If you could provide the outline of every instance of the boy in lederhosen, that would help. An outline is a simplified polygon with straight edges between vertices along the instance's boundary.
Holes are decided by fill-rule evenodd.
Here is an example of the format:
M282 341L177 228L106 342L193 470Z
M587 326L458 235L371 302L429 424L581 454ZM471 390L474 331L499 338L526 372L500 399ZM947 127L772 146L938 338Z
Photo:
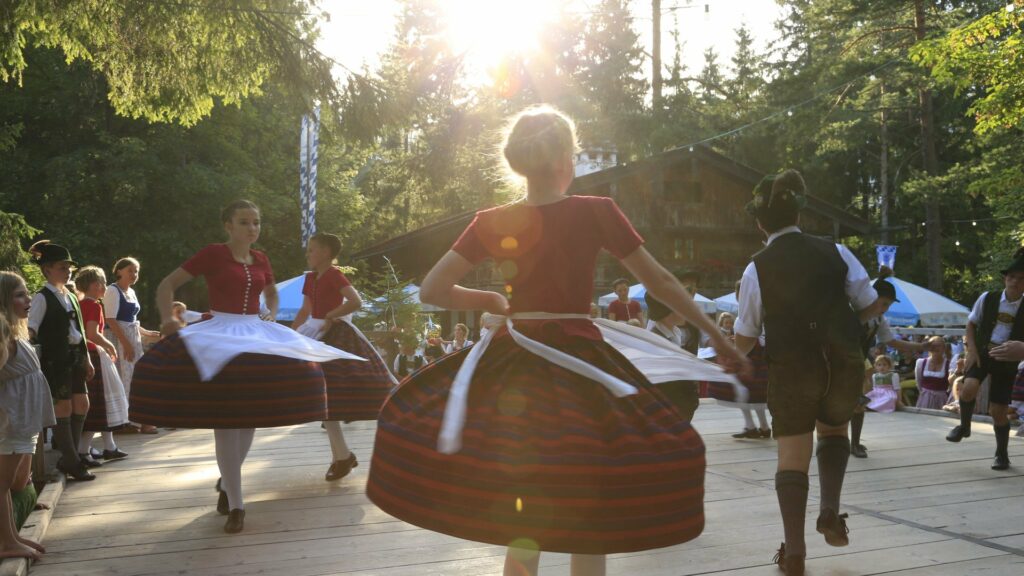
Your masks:
M1024 340L1024 310L1021 304L1024 297L1024 249L1019 249L1009 267L1001 271L1004 279L1004 290L984 292L977 300L969 316L965 335L967 352L965 365L966 373L959 401L961 423L946 436L949 442L958 442L971 435L971 421L980 384L986 377L990 377L989 400L989 412L993 419L993 428L996 439L996 454L991 468L995 470L1005 470L1009 468L1008 446L1010 427L1008 416L1008 407L1017 370L1017 362L994 359L990 354L993 349L1008 342Z
M28 324L31 337L41 347L40 364L50 388L57 423L53 432L53 446L62 453L56 468L76 480L92 480L96 477L87 470L87 466L97 466L97 462L81 458L77 450L89 406L86 383L94 374L94 368L89 358L84 337L85 331L77 298L67 287L75 264L67 248L43 240L36 243L29 249L47 281L43 288L33 297L29 311Z
M736 344L741 352L750 352L764 328L769 370L768 407L771 413L773 432L778 444L778 463L775 484L786 536L775 561L787 575L804 575L805 544L804 527L808 490L808 475L815 429L818 435L817 456L821 495L817 530L831 546L848 545L845 515L839 513L840 495L851 448L846 429L862 392L863 358L860 349L860 326L854 309L861 310L873 304L877 297L864 268L845 247L802 233L798 227L799 212L806 202L804 181L797 171L788 170L778 175L766 177L754 190L754 199L746 207L767 237L767 246L755 255L742 276L738 317L735 324Z

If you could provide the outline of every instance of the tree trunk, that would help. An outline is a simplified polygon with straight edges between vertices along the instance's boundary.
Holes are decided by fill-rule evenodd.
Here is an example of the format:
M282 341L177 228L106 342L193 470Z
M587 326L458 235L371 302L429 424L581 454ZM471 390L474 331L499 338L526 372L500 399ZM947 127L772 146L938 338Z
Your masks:
M655 118L660 118L662 113L662 87L663 83L662 79L661 36L661 0L652 0L652 18L653 22L652 41L652 106Z
M939 200L932 193L926 199L926 247L928 282L928 288L941 293L943 286L943 271L942 258L940 208ZM923 165L926 174L933 177L938 175L938 161L934 137L934 118L932 94L922 79L922 86L919 90L920 118ZM924 0L915 0L915 29L917 42L924 41L926 34L926 28Z
M880 86L880 146L880 173L879 177L880 189L881 243L886 245L890 243L889 230L889 203L890 205L888 178L888 140L887 117L884 98L885 88L884 81Z

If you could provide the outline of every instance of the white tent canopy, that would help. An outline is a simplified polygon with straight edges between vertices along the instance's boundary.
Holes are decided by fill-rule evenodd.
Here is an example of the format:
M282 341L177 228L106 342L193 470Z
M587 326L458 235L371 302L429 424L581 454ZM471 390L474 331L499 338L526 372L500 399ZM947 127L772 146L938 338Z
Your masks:
M641 283L630 286L628 295L630 300L637 301L645 311L647 307L644 298L646 294L646 289ZM694 300L702 311L707 314L715 314L716 310L716 306L714 302L706 297L698 293L694 296ZM607 308L609 304L619 297L613 292L602 296L598 300L598 305L603 308Z
M894 285L898 302L893 304L885 315L892 326L914 326L919 325L927 327L950 326L965 326L970 310L966 307L942 295L912 283L896 278L890 278L886 280Z

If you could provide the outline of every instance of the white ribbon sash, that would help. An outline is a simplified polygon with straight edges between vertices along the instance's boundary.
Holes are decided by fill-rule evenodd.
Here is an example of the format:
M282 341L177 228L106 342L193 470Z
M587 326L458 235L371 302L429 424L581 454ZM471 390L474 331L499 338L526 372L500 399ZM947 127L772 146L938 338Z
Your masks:
M618 350L653 383L661 383L673 380L709 380L730 382L741 389L745 399L747 390L733 376L726 374L721 367L698 359L667 341L647 331L622 323L590 318L587 314L562 314L538 312L515 313L509 317L486 314L481 318L486 332L466 356L450 388L438 440L438 451L445 454L454 454L460 450L467 409L469 386L479 362L500 326L504 324L516 344L528 351L554 364L599 383L617 398L638 393L634 386L580 359L532 339L515 330L512 320L546 320L579 319L593 320L601 332L603 339Z

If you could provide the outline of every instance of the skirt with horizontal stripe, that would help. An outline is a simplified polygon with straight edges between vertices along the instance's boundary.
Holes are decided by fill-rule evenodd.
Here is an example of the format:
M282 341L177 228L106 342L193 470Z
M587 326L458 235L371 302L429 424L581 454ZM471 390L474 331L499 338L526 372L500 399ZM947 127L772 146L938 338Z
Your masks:
M616 398L597 383L541 359L519 347L506 334L497 336L481 360L470 387L462 450L449 456L436 451L439 429L452 380L470 349L451 354L403 381L381 410L367 489L368 497L387 513L418 526L457 537L494 544L570 553L602 554L653 549L692 540L703 531L704 447L701 438L671 403L629 361L607 343L578 338L558 347L638 387L639 394Z
M1016 375L1011 394L1012 401L1019 402L1024 402L1024 369L1020 369Z
M332 322L322 339L326 344L367 359L366 361L340 360L322 363L327 386L328 410L328 419L347 422L366 420L376 420L384 402L394 386L394 381L384 362L374 348L356 332L356 328L346 322Z
M127 421L111 427L107 411L107 402L105 386L99 355L96 351L89 349L89 355L95 371L94 376L87 384L88 394L90 404L83 427L84 431L100 432L116 430L125 427Z
M734 388L727 383L707 382L707 396L716 399L718 404L740 408L766 408L768 388L768 360L766 350L763 346L756 344L748 355L752 364L753 374L740 380L747 387L748 395L745 403L736 401Z
M211 381L201 381L199 373L181 338L175 334L156 343L136 364L129 400L131 420L159 426L221 429L285 426L326 419L326 387L323 371L318 363L268 354L244 353L234 358Z

